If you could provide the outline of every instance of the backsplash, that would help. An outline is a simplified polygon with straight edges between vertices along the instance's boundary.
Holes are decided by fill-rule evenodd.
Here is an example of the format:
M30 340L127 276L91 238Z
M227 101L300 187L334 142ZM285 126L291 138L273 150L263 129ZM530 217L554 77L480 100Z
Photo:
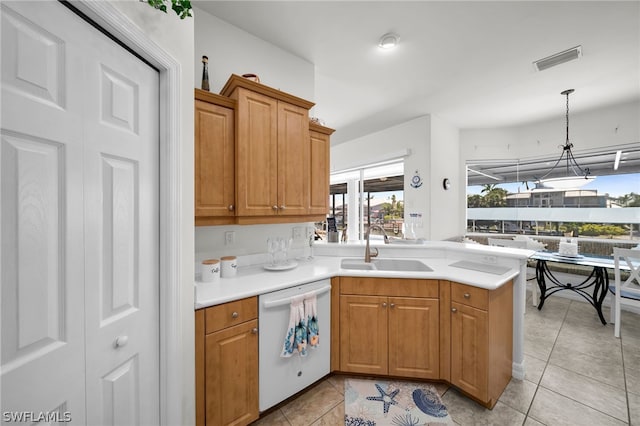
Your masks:
M231 255L241 256L267 253L267 239L271 237L294 238L294 228L302 228L313 227L314 223L301 223L254 225L207 226L195 228L195 258L196 264L207 258L218 258ZM294 258L300 255L306 242L304 231L301 239L294 239L290 256ZM228 233L232 233L230 237L233 241L226 244Z

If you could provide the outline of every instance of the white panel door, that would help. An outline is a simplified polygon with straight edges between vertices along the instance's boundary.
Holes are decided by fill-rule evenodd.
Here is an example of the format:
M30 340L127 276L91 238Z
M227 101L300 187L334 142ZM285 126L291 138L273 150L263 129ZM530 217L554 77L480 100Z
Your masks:
M159 273L159 177L158 116L159 82L158 73L119 46L104 38L93 39L86 54L89 59L84 72L88 81L85 128L87 137L84 160L85 168L85 281L87 310L86 315L87 371L87 415L89 424L114 425L159 424Z
M2 115L0 160L1 316L0 368L2 421L39 420L71 419L71 424L159 424L158 259L158 74L57 2L2 2ZM16 418L8 419L3 412L11 412Z
M85 424L84 270L82 174L83 150L82 130L78 124L82 108L80 94L69 87L83 76L64 37L50 30L45 22L56 17L45 10L25 4L1 2L2 116L0 159L1 199L0 217L1 259L1 350L0 369L2 422L23 420L30 424L34 422L26 414L71 413L73 424ZM4 411L15 417L5 417Z

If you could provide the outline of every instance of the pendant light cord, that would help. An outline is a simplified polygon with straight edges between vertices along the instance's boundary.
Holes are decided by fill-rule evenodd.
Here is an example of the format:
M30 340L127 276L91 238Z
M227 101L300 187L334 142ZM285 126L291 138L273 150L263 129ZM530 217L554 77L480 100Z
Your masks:
M566 136L565 145L561 146L563 150L560 157L547 173L537 180L539 181L544 179L553 172L562 160L566 153L566 175L569 176L570 169L576 177L577 176L583 175L586 179L590 173L589 168L581 168L578 164L572 152L573 144L569 140L569 95L574 92L574 89L569 89L560 93L566 96ZM579 174L576 169L580 172Z

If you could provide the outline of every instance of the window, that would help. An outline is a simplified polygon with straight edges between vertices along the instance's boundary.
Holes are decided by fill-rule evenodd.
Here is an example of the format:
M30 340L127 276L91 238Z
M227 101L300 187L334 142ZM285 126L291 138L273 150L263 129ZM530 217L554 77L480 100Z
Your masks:
M389 237L403 238L404 234L404 163L396 161L391 163L374 165L337 173L331 175L330 198L330 210L329 215L335 217L339 232L345 231L351 239L362 240L370 224L375 224L381 226ZM382 232L374 228L371 233L371 239L382 238Z
M467 164L468 181L467 192L467 233L497 233L560 236L568 235L594 239L621 240L640 240L640 151L640 147L627 145L576 156L576 160L581 167L589 167L591 171L588 179L581 177L574 179L558 178L566 175L565 167L558 167L550 177L555 179L540 180L536 176L543 176L555 161L548 159L476 162Z

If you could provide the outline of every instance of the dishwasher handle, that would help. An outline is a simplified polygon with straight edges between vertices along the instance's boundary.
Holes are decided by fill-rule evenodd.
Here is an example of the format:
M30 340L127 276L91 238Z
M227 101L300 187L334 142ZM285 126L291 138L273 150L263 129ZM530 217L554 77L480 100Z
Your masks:
M284 298L272 300L267 300L263 302L264 308L270 308L285 305L291 302L292 297L284 297ZM331 285L329 284L323 287L301 294L301 296L308 297L315 295L319 295L331 290ZM295 296L298 297L299 295Z

